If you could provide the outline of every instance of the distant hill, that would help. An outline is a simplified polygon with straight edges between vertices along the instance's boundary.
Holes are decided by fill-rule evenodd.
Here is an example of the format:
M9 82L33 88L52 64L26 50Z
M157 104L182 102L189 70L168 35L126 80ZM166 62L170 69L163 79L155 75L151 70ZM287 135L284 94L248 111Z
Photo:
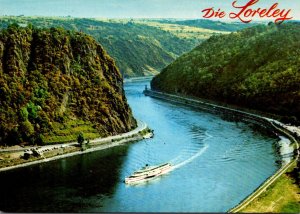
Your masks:
M232 32L240 30L257 25L257 23L249 23L247 24L239 22L226 22L214 21L205 19L185 20L175 20L169 19L171 20L159 20L158 22L171 24L175 24L187 26L191 26L201 28L214 30L221 31L227 31Z
M129 77L150 75L157 74L163 68L173 61L179 56L184 53L191 50L203 41L212 35L221 32L216 31L173 24L163 24L149 20L139 21L141 20L102 20L78 18L20 17L0 17L0 28L5 28L10 24L17 23L21 26L26 26L30 23L34 26L42 28L58 27L62 27L68 30L82 31L91 35L104 46L107 51L116 61L117 65L124 77Z
M29 27L21 28L16 25L11 25L0 33L0 144L37 143L45 143L60 142L76 140L78 133L83 132L85 137L101 137L126 132L136 127L136 122L132 115L131 111L124 94L122 77L113 60L93 38L83 33L75 32L68 32L61 28L40 29Z
M300 46L299 38L300 32L300 23L286 23L279 25L260 25L233 33L226 35L213 36L194 49L190 52L180 57L175 61L164 69L160 74L155 77L151 83L151 87L155 90L165 91L171 93L191 95L199 97L238 105L250 108L256 109L289 117L293 121L300 120Z

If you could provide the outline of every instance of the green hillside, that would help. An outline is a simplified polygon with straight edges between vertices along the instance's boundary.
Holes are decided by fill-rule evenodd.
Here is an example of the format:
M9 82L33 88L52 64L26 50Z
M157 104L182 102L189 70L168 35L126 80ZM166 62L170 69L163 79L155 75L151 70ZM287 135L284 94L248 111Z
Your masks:
M227 22L214 21L205 19L185 20L175 20L169 19L171 20L159 20L159 22L164 23L171 24L175 24L179 25L195 27L200 28L213 30L220 31L225 31L232 32L257 25L257 23L249 23L247 24L239 22Z
M22 28L12 24L8 29L2 30L0 36L0 144L37 143L51 143L75 140L79 133L83 132L86 138L101 137L129 131L136 126L136 122L127 103L124 92L121 74L117 68L113 59L108 56L104 50L92 37L82 33L66 31L60 28L38 29L31 27Z
M300 44L299 36L300 34L300 23L287 23L279 25L269 24L269 26L261 25L226 35L213 36L194 49L189 53L183 55L170 65L165 68L159 75L155 77L151 83L151 87L155 90L159 90L174 93L184 94L238 105L290 117L293 121L300 120Z
M156 74L164 67L173 61L180 55L185 52L189 51L205 39L206 39L214 33L213 31L207 32L203 32L201 37L198 37L199 33L189 30L189 34L187 36L183 37L168 31L169 30L161 29L155 25L151 25L132 20L102 20L79 18L73 18L27 17L0 17L0 28L5 28L10 24L17 23L22 26L26 26L30 23L38 27L61 27L68 30L81 31L91 35L99 42L116 61L117 65L124 77L128 77L150 75Z

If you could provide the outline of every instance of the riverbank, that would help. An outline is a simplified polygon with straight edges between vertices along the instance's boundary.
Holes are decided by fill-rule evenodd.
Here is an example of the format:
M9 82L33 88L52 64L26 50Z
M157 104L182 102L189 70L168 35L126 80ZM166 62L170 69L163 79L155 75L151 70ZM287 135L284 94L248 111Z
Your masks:
M298 213L300 209L300 203L299 186L295 183L295 179L293 178L292 173L294 173L294 168L297 166L294 162L287 170L287 171L280 176L275 182L266 189L263 193L241 209L237 212L247 213L251 213L256 212L261 213L265 212L270 213Z
M294 178L287 175L297 167L297 161L299 161L299 144L298 139L291 134L295 134L298 138L298 132L291 132L291 130L287 128L287 126L277 121L272 119L266 118L271 123L275 130L276 130L288 137L294 146L295 156L293 160L289 163L283 166L272 176L268 179L250 195L238 205L230 210L228 211L232 213L243 212L249 212L249 208L253 212L273 212L269 209L273 209L273 211L284 212L279 209L282 209L289 204L297 200L296 206L290 207L290 212L298 212L300 197L291 197L291 195L298 196L300 189L298 185L292 185L294 182ZM289 196L282 196L287 189L291 190L287 193L291 198L296 199L289 201L285 199ZM273 204L269 206L261 206L258 204ZM277 206L277 210L274 210ZM266 209L262 208L265 207ZM293 210L291 209L296 208Z
M0 163L1 165L0 172L28 166L41 163L55 160L81 154L102 150L121 145L122 144L142 140L142 139L151 137L152 131L148 128L147 124L141 121L138 121L138 126L133 130L129 132L117 135L104 138L99 138L92 140L91 139L89 143L85 142L82 147L76 142L54 145L30 147L30 151L34 150L36 151L40 151L42 155L36 156L32 156L26 160L23 155L28 152L29 148L23 148L19 149L11 148L0 149L0 153L2 157ZM4 157L8 159L2 158Z
M274 175L269 178L258 188L250 195L242 201L235 207L228 212L239 212L246 206L250 204L263 193L273 184L280 178L285 175L285 172L293 166L295 165L299 157L299 142L298 129L295 133L295 129L283 124L276 120L255 114L236 109L232 109L228 107L216 105L216 104L205 102L201 100L194 99L187 97L183 97L171 94L149 90L146 89L144 92L145 95L160 99L182 104L198 108L207 111L211 113L220 114L233 117L237 117L241 119L255 123L271 130L275 133L278 133L287 137L292 143L296 152L294 153L296 154L293 160L288 164L280 168ZM280 186L274 186L274 188L278 188L280 192Z

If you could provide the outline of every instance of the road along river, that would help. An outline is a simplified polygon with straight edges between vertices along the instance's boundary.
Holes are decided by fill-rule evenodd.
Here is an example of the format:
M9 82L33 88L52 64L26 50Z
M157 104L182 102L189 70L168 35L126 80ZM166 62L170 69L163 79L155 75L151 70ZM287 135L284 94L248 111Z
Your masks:
M225 212L237 204L252 192L279 168L281 157L277 154L275 145L280 139L254 124L224 118L189 107L182 104L176 104L144 96L142 92L145 86L149 81L138 82L126 82L125 87L127 97L136 118L146 122L154 131L154 138L109 149L67 158L32 166L0 173L0 186L2 194L0 202L0 210L18 212L127 212L215 212ZM147 164L152 165L159 164L169 162L174 165L174 170L167 174L146 183L138 185L127 185L123 183L124 178Z

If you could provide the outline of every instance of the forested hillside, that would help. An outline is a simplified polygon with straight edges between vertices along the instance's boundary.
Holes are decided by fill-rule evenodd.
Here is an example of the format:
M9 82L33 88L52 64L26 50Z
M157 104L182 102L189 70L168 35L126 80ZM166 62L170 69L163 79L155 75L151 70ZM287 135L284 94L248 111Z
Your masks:
M185 20L175 20L169 19L171 20L159 20L159 22L164 23L172 24L176 24L186 26L191 26L201 28L214 30L221 31L227 31L231 32L241 30L245 28L251 27L255 25L257 25L257 23L250 23L246 24L241 22L229 22L227 23L218 21L214 21L205 19Z
M212 36L211 38L204 42L189 53L185 54L163 70L159 75L155 77L151 83L151 87L155 90L159 90L173 93L186 94L208 99L215 100L261 110L290 117L291 121L300 120L300 42L299 38L300 32L300 23L287 23L279 25L269 24L268 26L260 25L227 35Z
M117 65L124 77L128 77L150 75L156 74L164 67L170 63L176 58L183 53L189 51L201 42L205 38L201 37L197 38L191 31L187 37L180 37L166 30L163 30L155 26L150 26L146 24L136 22L129 20L102 20L79 18L56 18L34 17L0 17L0 27L5 28L10 24L17 23L22 26L26 26L30 23L37 27L62 27L68 30L81 31L92 35L107 51L116 61ZM207 38L215 32L212 31L210 32L204 32Z
M78 133L83 132L86 137L105 136L128 131L136 126L136 122L127 103L123 89L122 77L113 59L109 57L101 46L90 36L77 32L68 32L61 28L37 29L31 26L23 28L11 24L8 29L2 30L0 36L0 144L37 143L45 143L76 139ZM67 135L71 139L65 139ZM51 138L60 136L61 138Z

